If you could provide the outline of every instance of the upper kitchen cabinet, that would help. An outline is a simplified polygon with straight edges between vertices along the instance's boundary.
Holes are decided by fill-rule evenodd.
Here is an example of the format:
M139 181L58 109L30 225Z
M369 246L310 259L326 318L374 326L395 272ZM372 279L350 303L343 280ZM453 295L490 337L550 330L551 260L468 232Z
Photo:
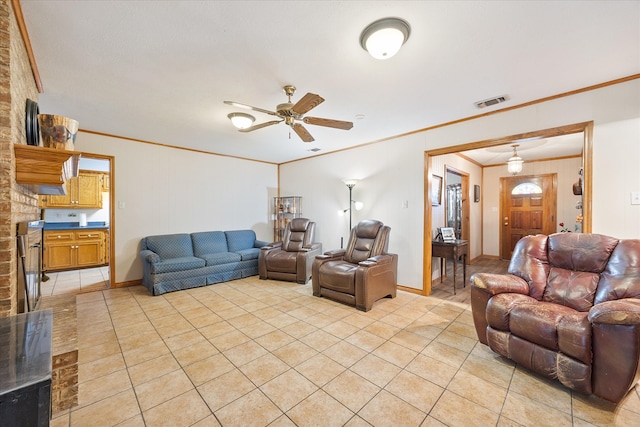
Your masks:
M102 208L102 173L94 171L80 170L77 178L70 178L66 183L66 195L40 195L40 208Z
M110 188L110 174L108 173L102 173L101 178L101 190L104 192L109 192Z

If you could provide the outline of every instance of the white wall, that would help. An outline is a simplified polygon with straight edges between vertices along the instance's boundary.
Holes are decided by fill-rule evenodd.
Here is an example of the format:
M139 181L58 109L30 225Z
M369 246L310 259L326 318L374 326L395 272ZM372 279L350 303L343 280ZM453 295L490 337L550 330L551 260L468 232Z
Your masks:
M253 229L260 240L271 241L273 231L269 219L270 202L277 193L277 166L270 164L176 149L118 138L80 132L76 137L75 150L83 152L115 156L114 168L115 186L110 189L115 192L115 223L111 224L115 231L115 253L116 283L137 280L142 277L142 265L138 257L141 238L150 235L215 230Z
M398 280L401 285L421 289L423 285L424 181L424 151L594 120L593 190L592 231L621 238L640 238L640 205L630 205L630 191L640 191L640 79L632 81L501 113L361 147L281 165L280 175L282 194L295 194L304 196L305 215L318 223L318 240L328 249L339 247L340 236L346 236L348 226L344 218L337 217L335 212L348 204L348 190L340 180L344 178L359 178L363 180L354 188L354 199L365 201L365 210L355 213L354 222L367 218L378 218L392 227L390 250L399 254L399 267ZM408 209L400 208L403 200L408 200Z
M399 284L421 290L423 283L423 263L425 151L587 121L594 120L593 191L593 232L624 238L640 238L640 205L630 205L630 192L640 190L640 79L476 119L353 149L284 164L279 167L281 195L299 195L303 197L303 215L317 222L318 239L326 250L339 248L341 237L348 237L348 216L339 217L336 211L348 207L348 189L341 180L345 178L362 179L353 190L353 198L365 203L364 210L353 212L353 223L369 218L379 219L392 227L390 250L399 254ZM187 151L80 132L76 141L76 150L115 156L115 227L116 283L140 279L142 275L138 254L140 239L147 235L206 230L253 228L260 239L271 241L273 225L269 222L271 201L277 193L278 167L269 164ZM472 221L478 221L483 216L472 210ZM482 250L473 246L471 258ZM482 185L482 198L485 203L486 186ZM473 177L470 187L481 182ZM463 170L468 166L451 165Z

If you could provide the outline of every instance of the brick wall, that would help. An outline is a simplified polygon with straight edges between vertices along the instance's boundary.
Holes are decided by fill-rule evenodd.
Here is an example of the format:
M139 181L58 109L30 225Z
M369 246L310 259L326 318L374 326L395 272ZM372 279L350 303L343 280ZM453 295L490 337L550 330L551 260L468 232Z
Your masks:
M37 196L15 182L15 165L13 143L25 144L25 110L27 97L37 102L38 93L30 66L27 54L11 4L8 0L0 0L0 317L17 313L17 265L16 242L16 223L20 221L38 219Z

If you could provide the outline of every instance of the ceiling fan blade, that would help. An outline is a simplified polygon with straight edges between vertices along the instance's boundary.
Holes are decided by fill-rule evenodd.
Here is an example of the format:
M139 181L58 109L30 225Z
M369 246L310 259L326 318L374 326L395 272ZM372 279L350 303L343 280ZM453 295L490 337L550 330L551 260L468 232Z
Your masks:
M304 126L303 126L299 123L295 123L292 127L293 129L300 138L305 142L310 142L314 141L314 139Z
M304 123L315 125L347 130L351 129L353 127L353 123L351 122L329 119L313 117L304 117L303 119Z
M302 115L314 108L325 100L317 94L308 93L302 97L291 109L296 114Z
M276 112L271 111L256 107L251 106L246 104L239 103L234 101L223 101L225 104L230 105L241 108L243 108L267 114L277 116Z
M262 123L246 128L242 129L238 129L239 132L245 132L243 133L250 132L256 130L282 122L282 120L273 120L275 121L271 121L263 123Z

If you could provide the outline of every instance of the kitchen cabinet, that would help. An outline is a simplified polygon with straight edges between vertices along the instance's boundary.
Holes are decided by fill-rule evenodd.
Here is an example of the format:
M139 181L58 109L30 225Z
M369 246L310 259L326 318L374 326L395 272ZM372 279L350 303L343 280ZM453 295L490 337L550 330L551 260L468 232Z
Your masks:
M301 217L302 213L302 196L286 196L284 197L274 197L273 210L274 208L274 242L282 241L286 226L292 219Z
M110 175L107 173L102 173L101 176L101 191L104 192L109 192L110 188Z
M94 171L85 171L81 170L77 177L70 178L66 183L66 195L40 195L40 208L102 208L102 185L101 181L102 174Z
M87 229L81 230L44 230L43 271L54 271L99 266L108 264L107 230Z

